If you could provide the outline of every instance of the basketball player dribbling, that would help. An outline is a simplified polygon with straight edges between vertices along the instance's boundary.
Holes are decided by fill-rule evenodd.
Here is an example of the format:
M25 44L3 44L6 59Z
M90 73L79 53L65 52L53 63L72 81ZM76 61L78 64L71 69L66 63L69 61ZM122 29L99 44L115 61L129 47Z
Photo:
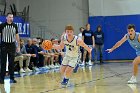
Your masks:
M78 57L79 46L81 46L85 48L90 54L92 50L92 49L87 46L83 41L83 40L74 35L74 31L73 26L69 25L68 24L65 28L65 34L66 34L65 36L63 32L63 36L62 34L61 39L60 45L53 45L53 49L63 49L65 45L66 49L65 57L63 59L60 70L61 74L63 78L62 83L61 81L62 86L66 86L68 83L70 77L73 71L73 70L77 63Z
M138 73L138 65L140 62L140 33L136 32L135 31L135 25L131 24L129 24L127 28L128 32L129 33L125 34L123 38L119 41L111 48L106 50L106 52L107 50L109 54L110 53L120 46L121 46L127 39L132 48L134 48L136 52L137 56L133 61L133 75L129 81L127 82L130 84L138 83L137 82L136 77Z

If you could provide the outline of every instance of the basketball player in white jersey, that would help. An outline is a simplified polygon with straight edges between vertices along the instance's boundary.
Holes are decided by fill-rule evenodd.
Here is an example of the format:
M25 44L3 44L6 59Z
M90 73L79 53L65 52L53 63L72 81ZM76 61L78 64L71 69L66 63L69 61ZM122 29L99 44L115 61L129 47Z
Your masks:
M85 48L90 54L92 50L92 49L87 46L83 41L82 39L77 37L77 36L74 35L74 31L73 26L69 25L68 24L65 28L65 36L64 33L61 37L61 41L60 45L53 45L53 48L56 49L63 49L64 47L65 46L66 46L66 50L65 57L63 59L60 70L62 77L63 75L63 79L61 83L61 84L66 86L68 83L70 77L73 71L73 70L77 63L78 57L79 46L81 46Z

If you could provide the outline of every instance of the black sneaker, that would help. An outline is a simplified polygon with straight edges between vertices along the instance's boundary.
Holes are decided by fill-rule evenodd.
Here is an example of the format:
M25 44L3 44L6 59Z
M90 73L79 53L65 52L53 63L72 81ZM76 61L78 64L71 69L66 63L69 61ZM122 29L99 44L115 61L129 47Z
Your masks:
M10 83L17 83L17 81L13 79L10 79Z

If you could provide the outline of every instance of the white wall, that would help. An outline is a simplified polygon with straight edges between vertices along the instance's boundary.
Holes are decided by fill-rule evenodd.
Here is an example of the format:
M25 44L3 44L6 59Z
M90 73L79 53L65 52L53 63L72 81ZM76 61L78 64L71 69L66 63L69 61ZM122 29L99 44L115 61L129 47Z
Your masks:
M140 0L89 0L89 12L90 16L104 16L119 15L127 15L140 14L140 10L139 12L140 6Z
M79 27L83 26L87 23L88 19L88 1L86 0L20 0L18 1L19 5L19 9L20 11L24 9L22 8L30 4L30 15L31 25L32 37L37 36L37 32L38 34L40 33L36 31L40 31L40 28L43 30L47 28L46 33L43 33L44 36L43 37L45 36L45 38L51 38L52 36L52 35L48 33L52 32L56 34L56 35L60 35L64 30L65 25L70 24L72 24L74 26L76 34L79 32ZM38 27L39 25L40 27Z
M2 11L4 7L3 0L0 0L0 8Z
M11 12L10 5L15 4L18 9L18 0L6 0L6 13L9 12ZM2 9L3 11L4 5L1 6L3 7Z

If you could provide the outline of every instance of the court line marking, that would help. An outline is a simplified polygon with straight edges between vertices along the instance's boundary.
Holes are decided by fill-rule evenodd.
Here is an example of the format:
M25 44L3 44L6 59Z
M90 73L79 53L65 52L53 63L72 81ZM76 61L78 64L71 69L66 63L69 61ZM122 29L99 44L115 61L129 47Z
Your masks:
M127 74L132 72L126 72L124 73L120 73L122 74L117 73L117 75L115 74L116 75L107 76L103 78L94 80L92 80L85 82L80 83L72 85L68 85L66 88L72 87L70 86L76 86L85 84L96 81L103 79L105 79L115 77L119 77L117 76ZM42 92L39 93L44 93L51 92L56 90L65 89L65 88L66 87L61 87L52 89Z

